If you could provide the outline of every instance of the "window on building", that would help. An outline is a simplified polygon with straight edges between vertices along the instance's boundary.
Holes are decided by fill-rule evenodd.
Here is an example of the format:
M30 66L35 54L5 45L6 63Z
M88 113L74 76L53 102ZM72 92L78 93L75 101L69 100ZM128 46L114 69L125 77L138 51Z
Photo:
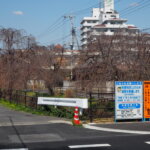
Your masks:
M98 21L93 21L93 23L96 23Z
M88 19L87 23L91 23L90 19L89 21Z
M114 22L110 22L110 24L117 24Z
M107 29L98 29L94 31L101 32L107 32L109 30Z
M120 25L123 23L121 22L117 22L111 21L110 24L115 24L118 25L116 24Z
M112 14L112 12L105 12L108 14Z
M109 29L104 29L103 32L107 32L108 30Z
M116 15L111 15L112 18L116 18Z
M112 32L113 32L117 31L114 29L109 30Z

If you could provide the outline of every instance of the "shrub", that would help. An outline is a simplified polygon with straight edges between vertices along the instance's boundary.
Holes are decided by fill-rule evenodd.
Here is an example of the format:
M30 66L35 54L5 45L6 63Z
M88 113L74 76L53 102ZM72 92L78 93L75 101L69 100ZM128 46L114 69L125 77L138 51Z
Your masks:
M74 93L73 89L67 89L64 94L65 97L67 98L71 98L75 97L75 93Z
M58 97L61 96L62 96L61 89L55 89L54 94L54 95Z

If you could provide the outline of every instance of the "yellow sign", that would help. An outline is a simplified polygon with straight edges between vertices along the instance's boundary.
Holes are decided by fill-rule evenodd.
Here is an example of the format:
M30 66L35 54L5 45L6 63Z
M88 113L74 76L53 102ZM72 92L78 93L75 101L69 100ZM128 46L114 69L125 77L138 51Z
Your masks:
M150 81L144 81L144 118L150 118Z

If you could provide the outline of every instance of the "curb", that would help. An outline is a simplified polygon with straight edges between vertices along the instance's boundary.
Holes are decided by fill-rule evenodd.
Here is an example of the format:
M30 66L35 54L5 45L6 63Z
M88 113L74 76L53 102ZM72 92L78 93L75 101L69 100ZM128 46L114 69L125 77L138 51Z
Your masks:
M92 126L88 124L84 124L83 127L89 129L100 131L110 132L123 133L133 134L146 135L150 135L150 131L144 131L130 130L115 129L110 128L106 128L100 127Z

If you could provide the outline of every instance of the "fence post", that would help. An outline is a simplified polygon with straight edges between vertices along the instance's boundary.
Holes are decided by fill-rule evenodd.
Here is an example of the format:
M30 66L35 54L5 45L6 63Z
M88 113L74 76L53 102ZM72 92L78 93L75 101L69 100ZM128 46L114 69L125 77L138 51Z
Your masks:
M35 106L36 104L36 108L35 108L37 111L38 107L37 103L38 97L38 93L36 92L35 100L36 102Z
M0 88L0 100L2 97L2 90Z
M12 103L12 89L8 89L7 94L8 92L9 102Z
M27 94L26 90L24 94L26 95L24 95L25 101L25 108L27 103L27 101L26 103Z
M18 90L16 90L16 95L15 100L16 98L16 103L18 106Z
M100 94L99 87L98 89L98 100L100 98L99 95Z
M89 102L90 102L89 115L90 121L92 124L93 120L93 115L92 110L93 112L92 107L92 93L91 92L89 93L90 97Z

